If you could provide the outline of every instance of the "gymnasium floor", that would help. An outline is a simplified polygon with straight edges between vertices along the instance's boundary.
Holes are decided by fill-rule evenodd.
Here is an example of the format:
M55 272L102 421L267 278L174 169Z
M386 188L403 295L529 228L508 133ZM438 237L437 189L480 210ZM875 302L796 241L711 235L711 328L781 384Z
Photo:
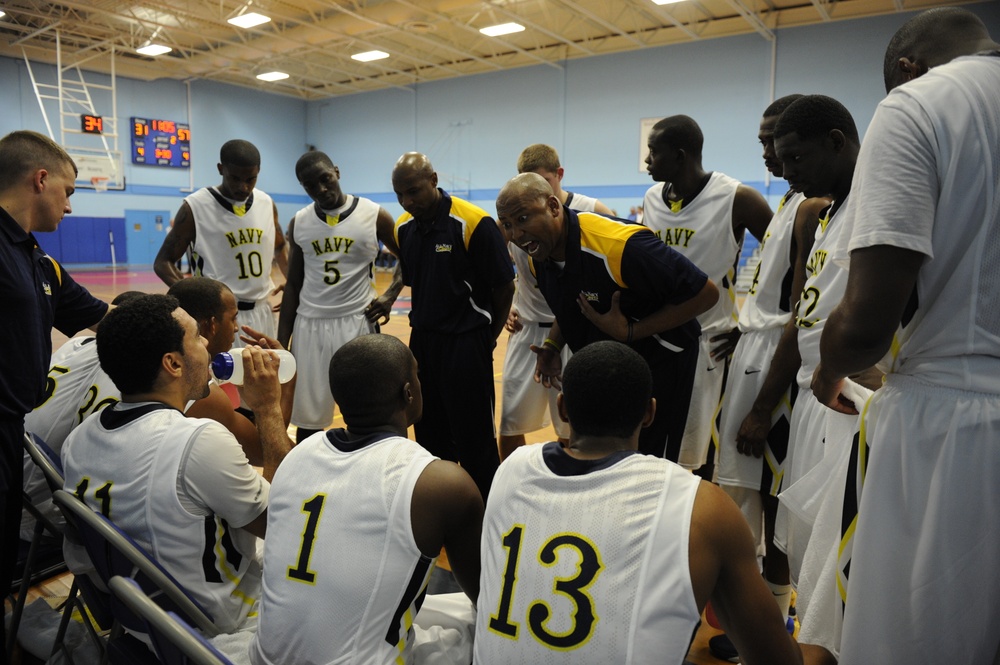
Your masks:
M152 293L166 293L166 285L148 268L125 268L114 271L106 270L96 270L67 266L74 279L88 289L95 296L109 302L117 295L128 290L137 290ZM382 329L383 333L393 335L408 343L410 329L406 315L409 308L409 287L404 287L390 320ZM688 656L688 661L693 665L716 665L722 662L711 655L707 643L709 638L721 632L712 628L703 622L696 635ZM67 595L71 578L67 574L32 589L28 602L32 602L33 596L53 598ZM500 337L494 356L494 376L498 403L497 415L499 427L499 413L503 360L506 350L508 335L505 331ZM525 436L529 444L555 440L555 434L551 427ZM376 287L380 293L391 280L390 272L376 271ZM57 331L52 331L53 346L56 350L68 338ZM343 422L339 414L335 412L334 427L342 426ZM279 274L275 282L283 281Z

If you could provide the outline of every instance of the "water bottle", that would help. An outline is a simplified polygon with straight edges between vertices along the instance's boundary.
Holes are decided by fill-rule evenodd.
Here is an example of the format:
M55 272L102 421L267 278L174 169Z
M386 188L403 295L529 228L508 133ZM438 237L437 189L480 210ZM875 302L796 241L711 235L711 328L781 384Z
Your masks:
M216 355L211 363L211 370L214 377L221 383L231 383L238 386L243 385L243 368L242 355L244 347L233 348L228 352L223 352ZM281 383L286 383L295 375L296 369L295 358L288 350L272 350L277 356L280 362L278 370L278 378Z

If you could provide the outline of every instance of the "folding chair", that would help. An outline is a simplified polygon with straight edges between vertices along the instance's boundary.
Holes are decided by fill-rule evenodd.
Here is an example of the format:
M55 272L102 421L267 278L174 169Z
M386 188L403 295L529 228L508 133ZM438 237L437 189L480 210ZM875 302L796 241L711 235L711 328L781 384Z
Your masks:
M34 463L42 472L52 492L62 488L64 480L64 474L61 459L42 438L30 432L25 432L23 447Z
M147 631L162 665L233 665L231 661L222 654L199 633L173 612L166 612L144 593L134 579L115 575L109 582L109 586L115 596L146 623Z
M40 581L66 571L66 563L62 555L62 539L66 536L63 526L54 523L34 506L26 494L25 507L36 520L36 525L23 567L23 572L18 587L17 598L14 604L7 648L8 659L13 649L28 589ZM110 626L112 622L110 614L110 595L99 592L86 578L75 577L68 596L62 607L63 617L53 645L52 655L61 650L72 664L72 656L64 647L64 637L74 608L80 610L84 625L101 654L104 652L104 642L98 633L101 626ZM50 490L60 489L63 484L62 464L58 457L39 436L26 432L23 439L23 448L34 464L40 469ZM59 541L56 557L39 563L38 558L43 537L46 532L56 537ZM97 627L92 623L90 617L98 623ZM84 610L85 603L90 612Z
M107 518L94 511L74 495L62 490L56 490L53 499L79 534L97 572L106 585L117 575L134 578L156 603L168 611L174 611L209 637L217 635L219 631L209 614L196 602L176 580L137 543ZM145 623L113 595L112 611L120 627L133 632L145 633ZM111 641L121 637L121 631L112 629ZM109 642L113 663L115 653ZM130 665L140 661L132 660Z

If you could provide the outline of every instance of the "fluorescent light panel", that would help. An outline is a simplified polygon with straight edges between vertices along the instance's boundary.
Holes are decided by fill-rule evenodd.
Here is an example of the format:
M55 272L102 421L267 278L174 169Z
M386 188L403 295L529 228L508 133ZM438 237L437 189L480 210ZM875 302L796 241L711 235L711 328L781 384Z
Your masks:
M653 3L659 5L675 4L684 1L682 0L652 0Z
M480 29L480 32L488 36L495 37L508 34L524 31L525 27L517 23L505 23L486 27Z
M271 21L270 17L254 12L249 12L228 20L229 23L242 28L248 29Z
M6 15L5 11L1 10L0 11L0 18L1 18Z
M277 71L270 72L262 73L256 76L257 79L270 82L282 80L289 78L289 74L283 72Z
M358 61L366 62L388 58L389 54L385 52L376 50L353 54L351 58Z
M155 57L172 51L172 47L159 44L149 44L136 49L136 52L143 55Z

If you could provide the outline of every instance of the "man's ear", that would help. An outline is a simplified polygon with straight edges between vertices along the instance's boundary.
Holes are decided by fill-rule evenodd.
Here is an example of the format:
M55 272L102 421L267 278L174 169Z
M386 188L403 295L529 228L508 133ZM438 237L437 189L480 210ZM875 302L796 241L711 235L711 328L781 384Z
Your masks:
M164 371L171 377L179 377L182 373L183 365L178 352L168 352L162 357L161 366Z
M31 176L34 190L39 193L43 191L47 183L49 173L45 168L39 168Z
M557 396L557 411L560 418L564 422L569 423L568 413L567 413L564 401L564 395L561 391Z
M901 74L901 78L904 83L920 77L928 71L928 66L918 59L912 60L906 57L901 57L897 64Z
M198 323L199 335L207 339L212 339L217 331L218 330L219 320L213 316L206 320Z
M834 152L838 154L842 152L847 143L846 137L840 129L834 129L829 132L827 137L831 142Z
M649 427L653 422L656 412L656 399L651 397L648 404L647 404L641 427L644 428Z

